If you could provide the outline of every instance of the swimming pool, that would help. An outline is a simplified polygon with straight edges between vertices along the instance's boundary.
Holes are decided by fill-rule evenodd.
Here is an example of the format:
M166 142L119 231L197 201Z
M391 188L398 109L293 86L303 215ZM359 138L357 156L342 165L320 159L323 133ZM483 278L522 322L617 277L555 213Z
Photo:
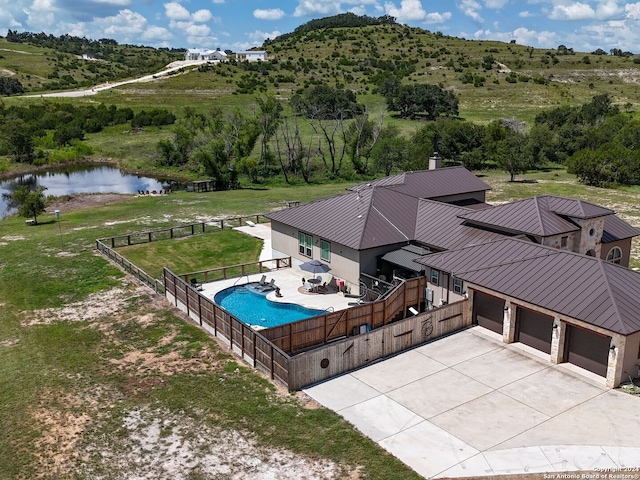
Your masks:
M265 293L255 291L251 286L256 284L249 284L227 288L217 293L213 298L216 303L239 319L251 325L256 325L268 328L316 316L322 314L323 310L310 309L296 304L275 302L268 300Z

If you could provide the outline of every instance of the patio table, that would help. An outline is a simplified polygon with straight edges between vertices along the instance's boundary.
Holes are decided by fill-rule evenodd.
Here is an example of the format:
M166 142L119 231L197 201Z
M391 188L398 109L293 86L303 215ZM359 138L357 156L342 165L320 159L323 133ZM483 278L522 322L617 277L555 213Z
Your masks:
M312 286L313 287L312 290L313 292L317 292L319 284L321 283L321 280L316 278L312 278L307 280Z

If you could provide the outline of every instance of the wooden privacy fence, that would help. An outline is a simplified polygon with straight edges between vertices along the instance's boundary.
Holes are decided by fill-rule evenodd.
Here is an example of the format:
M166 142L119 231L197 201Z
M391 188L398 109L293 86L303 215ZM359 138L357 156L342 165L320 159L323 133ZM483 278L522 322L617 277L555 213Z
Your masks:
M423 277L416 277L399 284L385 299L326 314L292 323L282 325L263 330L262 334L282 350L290 354L359 333L362 326L370 330L375 330L395 320L406 318L408 309L412 307L419 311L424 301L424 288L427 280Z
M210 233L234 227L241 226L255 221L255 223L268 222L269 220L261 214L255 214L257 215L232 217L205 222L196 223L162 229L136 232L130 234L101 239L102 242L109 245L114 248L152 242L155 241L177 238L206 233Z
M210 299L201 294L181 278L168 269L164 268L164 281L165 297L209 333L221 340L239 356L254 367L269 375L271 379L275 380L284 385L289 385L289 361L290 357L279 349L271 342L249 326L217 305Z
M355 369L375 361L467 327L471 324L471 316L467 307L469 300L464 300L454 303L407 318L357 336L346 338L290 357L288 364L289 378L288 387L291 391L301 389L307 386Z
M164 285L159 281L131 262L118 253L112 248L105 244L102 240L98 239L96 242L96 249L108 258L115 262L118 265L126 272L128 272L140 280L140 281L154 289L156 293L164 293Z
M306 351L291 355L282 349L264 334L275 329L256 331L217 305L210 299L202 295L182 278L165 268L163 277L166 298L209 333L221 340L248 363L290 389L295 390L351 370L468 326L472 320L467 307L468 299L411 317L388 323L384 316L385 309L384 302L359 306L329 315L333 319L340 317L346 318L334 324L348 329L349 325L377 325L375 329L364 333L354 330L339 334L344 338L314 345ZM389 299L388 313L405 313L395 305L402 299L401 307L405 309L413 302L420 300L419 290L423 290L424 280L414 279L400 285ZM296 333L296 338L303 338L307 327L309 339L317 338L317 332L332 325L323 321L324 316L289 324ZM332 333L327 338L338 338L339 333ZM315 322L321 322L320 328Z

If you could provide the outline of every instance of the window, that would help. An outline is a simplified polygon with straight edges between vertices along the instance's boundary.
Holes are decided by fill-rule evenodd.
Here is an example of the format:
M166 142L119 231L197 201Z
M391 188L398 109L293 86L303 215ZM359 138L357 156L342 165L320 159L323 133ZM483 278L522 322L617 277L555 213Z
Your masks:
M439 271L432 269L431 272L431 283L434 285L439 285Z
M461 294L462 294L463 290L463 283L462 279L456 278L454 278L453 285L453 289L454 293Z
M312 236L301 232L299 232L299 253L308 257L312 257L312 240L313 240Z
M565 236L561 237L561 248L567 248L568 242L568 236Z
M327 262L330 262L331 246L330 242L323 240L321 240L321 259Z
M622 252L620 248L618 247L613 247L609 252L606 259L608 261L615 264L620 264L621 262Z

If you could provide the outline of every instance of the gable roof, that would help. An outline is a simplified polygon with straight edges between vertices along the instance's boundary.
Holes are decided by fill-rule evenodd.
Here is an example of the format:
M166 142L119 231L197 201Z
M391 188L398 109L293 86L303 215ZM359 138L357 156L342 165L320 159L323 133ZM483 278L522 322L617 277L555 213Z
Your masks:
M636 299L640 297L640 273L596 258L555 249L517 239L511 238L485 244L429 255L416 260L420 264L448 272L463 280L591 324L620 334L627 335L640 331L640 308Z
M340 195L272 213L266 216L272 220L283 223L315 236L359 250L397 243L407 242L413 238L418 200L407 195L382 188L371 187L359 191Z
M380 186L409 195L416 198L435 198L467 193L491 190L490 186L464 167L458 166L427 170L408 172L379 179L366 184L361 184L347 189L353 191L374 186Z

